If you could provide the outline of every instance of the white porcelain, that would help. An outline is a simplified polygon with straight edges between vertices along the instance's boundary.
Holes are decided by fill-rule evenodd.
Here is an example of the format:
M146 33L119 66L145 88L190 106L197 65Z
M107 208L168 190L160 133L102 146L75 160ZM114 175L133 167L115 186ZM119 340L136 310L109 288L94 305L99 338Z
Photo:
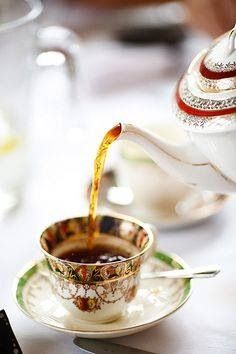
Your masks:
M136 209L143 209L143 214L147 210L157 212L156 216L163 217L167 217L175 213L175 208L179 201L185 200L192 193L196 193L193 189L187 186L166 173L156 164L140 149L131 142L121 144L121 159L118 171L117 170L119 184L129 186L133 193L134 197L135 209L134 214L136 213ZM153 131L166 138L176 141L182 141L187 138L182 129L173 124L158 124L149 128ZM171 137L168 132L172 131ZM144 183L144 181L148 181L148 183ZM169 193L165 193L167 189ZM141 218L141 220L147 220L142 218Z
M195 58L177 86L175 100L175 112L178 122L186 132L189 139L182 143L171 143L152 133L130 124L122 124L122 131L119 139L125 139L133 141L141 145L154 161L169 174L179 179L186 184L208 190L224 193L236 192L236 160L235 156L236 146L236 47L235 41L236 29L234 28L231 32L224 35L215 41L209 49L202 52Z
M192 281L185 279L167 279L141 280L140 286L137 295L133 301L128 304L127 308L119 319L111 323L97 323L82 321L65 309L61 302L58 302L52 290L47 267L44 261L38 261L28 266L20 272L15 281L14 290L14 296L17 304L24 314L36 321L55 330L73 334L87 338L113 338L133 334L154 326L160 321L173 313L185 303L191 294ZM188 268L184 262L177 256L158 251L148 261L143 267L144 272L159 270L167 270L181 268Z

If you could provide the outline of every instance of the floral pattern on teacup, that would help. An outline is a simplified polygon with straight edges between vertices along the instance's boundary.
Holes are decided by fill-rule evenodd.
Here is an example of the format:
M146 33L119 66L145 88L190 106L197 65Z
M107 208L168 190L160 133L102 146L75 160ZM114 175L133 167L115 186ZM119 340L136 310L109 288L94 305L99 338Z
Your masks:
M83 264L79 265L75 263L53 258L46 257L50 270L56 274L63 278L81 283L93 283L100 282L106 280L112 280L117 279L121 277L126 277L137 272L140 268L143 256L140 256L133 259L127 260L123 262L115 262L112 264L96 264L98 265Z
M53 287L54 292L63 299L70 301L80 310L84 312L95 312L98 310L102 309L103 306L107 304L113 304L117 302L122 300L128 302L132 300L136 294L137 290L138 282L138 276L134 275L127 278L122 278L118 280L106 282L99 284L90 284L72 283L62 278L58 278L53 274L51 274Z

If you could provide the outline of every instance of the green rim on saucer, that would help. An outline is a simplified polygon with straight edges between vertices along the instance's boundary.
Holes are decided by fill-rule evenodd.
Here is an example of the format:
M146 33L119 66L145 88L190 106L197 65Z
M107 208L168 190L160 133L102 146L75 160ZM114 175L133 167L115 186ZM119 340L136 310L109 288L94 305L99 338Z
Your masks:
M90 338L110 338L133 334L156 325L159 321L172 314L184 304L190 296L192 288L192 283L190 279L168 279L142 280L136 297L128 306L126 313L119 319L113 322L100 324L82 321L80 321L73 317L55 298L50 285L47 272L47 265L45 260L39 260L27 266L16 278L14 286L14 296L17 304L23 313L32 319L46 326L56 330L75 334L81 337ZM149 271L175 269L180 269L188 267L182 259L175 255L171 255L161 251L156 251L148 260L143 267L145 272Z

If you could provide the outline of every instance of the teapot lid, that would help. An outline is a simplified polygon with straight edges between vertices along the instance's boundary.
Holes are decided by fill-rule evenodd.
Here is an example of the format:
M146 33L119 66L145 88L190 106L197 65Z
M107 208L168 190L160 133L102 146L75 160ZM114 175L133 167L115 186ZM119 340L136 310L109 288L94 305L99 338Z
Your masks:
M176 93L176 114L178 119L185 129L205 132L236 128L236 25L233 30L223 35L214 41L210 48L203 51L196 56L190 65L187 71L180 80L177 86Z

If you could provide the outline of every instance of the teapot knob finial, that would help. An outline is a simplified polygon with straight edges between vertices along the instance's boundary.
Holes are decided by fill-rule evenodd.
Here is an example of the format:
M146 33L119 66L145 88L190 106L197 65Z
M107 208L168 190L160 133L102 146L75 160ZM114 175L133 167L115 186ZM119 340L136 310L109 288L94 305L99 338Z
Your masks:
M236 23L234 27L231 31L230 30L228 41L228 55L231 55L236 48L236 40L235 42L236 36Z

